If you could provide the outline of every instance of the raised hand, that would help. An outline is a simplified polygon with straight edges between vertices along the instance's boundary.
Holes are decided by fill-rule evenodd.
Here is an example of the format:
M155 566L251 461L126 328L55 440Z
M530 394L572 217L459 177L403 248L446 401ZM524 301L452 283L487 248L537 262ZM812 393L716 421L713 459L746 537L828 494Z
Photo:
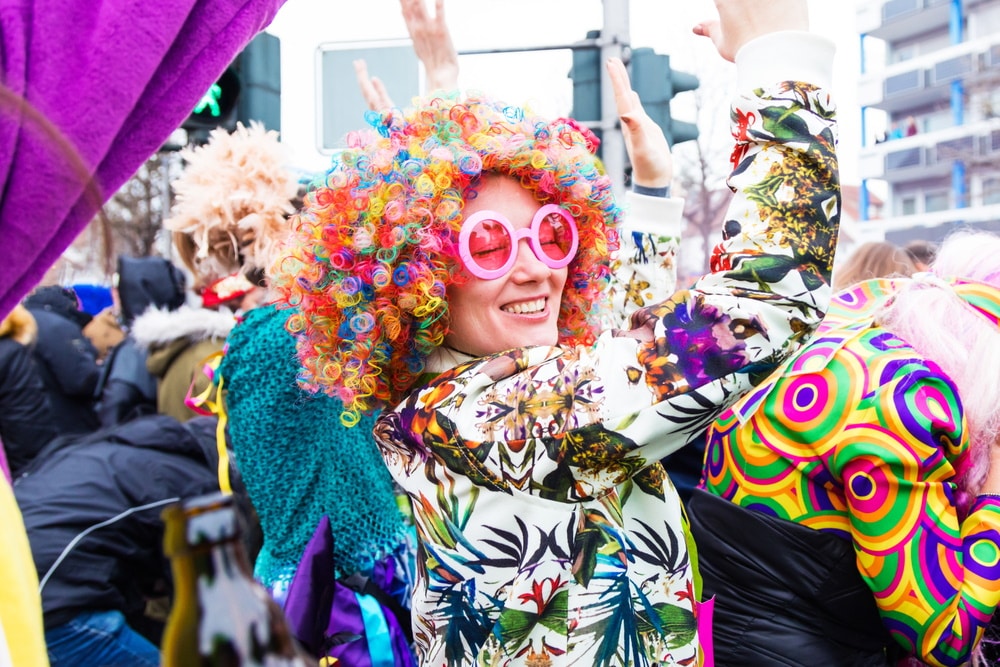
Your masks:
M736 54L743 45L755 38L769 33L787 30L809 31L808 7L806 0L716 0L719 19L698 23L693 29L694 34L711 38L720 55L728 61L733 61Z
M621 120L623 136L633 169L632 178L634 184L649 187L658 187L669 186L673 179L673 162L668 143L662 130L646 113L637 93L631 88L629 74L623 62L617 58L610 58L607 63L607 68L614 92L618 113Z
M360 90L370 110L376 111L392 107L393 103L384 85L380 79L376 77L369 76L366 63L363 59L353 60L354 68Z
M453 43L446 23L443 0L435 0L435 15L432 19L428 14L423 0L400 0L403 16L413 44L414 51L424 66L427 78L427 91L456 88L458 83L458 55Z

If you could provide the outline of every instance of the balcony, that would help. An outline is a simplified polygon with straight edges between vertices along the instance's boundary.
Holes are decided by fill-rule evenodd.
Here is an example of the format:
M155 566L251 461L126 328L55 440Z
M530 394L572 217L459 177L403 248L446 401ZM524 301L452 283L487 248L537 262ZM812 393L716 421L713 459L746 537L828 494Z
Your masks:
M863 149L859 156L859 170L861 178L884 180L893 184L905 183L917 180L941 178L949 176L954 160L963 160L968 166L983 165L1000 165L1000 119L992 119L975 123L888 141Z
M902 232L909 230L920 231L910 237L939 241L956 229L966 226L981 230L1000 231L1000 205L991 205L956 208L930 213L923 213L870 220L860 224L867 238L877 238L881 236L891 240Z
M882 2L861 2L858 11L858 24L859 32L891 42L913 37L934 28L948 25L950 0L886 0Z
M950 84L957 79L971 83L987 77L995 77L1000 63L1000 43L997 36L993 36L952 46L887 67L883 70L862 75L858 88L859 102L864 106L879 109L899 115L913 109L937 103L948 104L950 99Z

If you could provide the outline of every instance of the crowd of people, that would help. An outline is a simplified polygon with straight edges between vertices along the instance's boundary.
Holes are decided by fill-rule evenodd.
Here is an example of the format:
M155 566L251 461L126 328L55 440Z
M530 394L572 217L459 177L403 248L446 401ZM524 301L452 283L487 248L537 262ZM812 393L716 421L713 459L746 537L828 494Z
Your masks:
M692 29L735 66L729 206L708 273L679 290L674 269L684 203L671 194L675 167L665 135L644 110L621 59L606 62L632 172L628 193L616 193L598 155L599 138L580 123L458 88L458 62L441 1L399 0L415 52L427 71L427 93L401 106L360 61L355 69L370 110L320 179L301 185L291 176L279 137L258 125L213 131L205 144L186 149L168 226L178 259L119 256L108 307L91 313L71 287L35 284L43 271L103 200L179 122L225 63L270 20L282 0L171 0L150 10L117 0L104 7L3 19L4 35L87 27L98 45L127 26L161 38L133 45L136 67L121 72L101 47L74 78L79 97L58 109L48 86L68 73L28 67L1 87L20 124L0 124L0 136L11 139L0 226L18 256L0 266L0 469L0 521L7 545L0 552L0 667L157 665L172 589L160 513L166 506L220 489L235 494L254 577L283 610L295 639L319 664L348 666L573 665L986 665L997 659L991 625L1000 597L1000 315L1000 237L986 232L955 233L941 244L865 243L834 268L841 208L831 43L810 32L806 0L715 0L718 16ZM82 132L71 114L89 119L98 83L119 91L115 120ZM25 179L47 173L51 215L35 228L20 220L32 199ZM52 46L4 39L4 62L26 62Z

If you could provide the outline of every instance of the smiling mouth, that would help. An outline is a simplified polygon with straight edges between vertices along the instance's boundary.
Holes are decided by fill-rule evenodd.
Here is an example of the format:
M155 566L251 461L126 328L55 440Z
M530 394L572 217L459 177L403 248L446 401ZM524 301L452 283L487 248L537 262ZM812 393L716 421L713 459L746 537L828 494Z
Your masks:
M501 310L507 313L521 315L530 315L542 313L546 308L547 299L545 297L506 305L501 307Z

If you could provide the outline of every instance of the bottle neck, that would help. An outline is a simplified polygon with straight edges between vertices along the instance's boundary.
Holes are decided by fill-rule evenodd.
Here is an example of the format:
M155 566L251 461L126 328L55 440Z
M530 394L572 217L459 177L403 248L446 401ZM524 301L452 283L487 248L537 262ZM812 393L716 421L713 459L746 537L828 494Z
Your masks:
M232 577L251 576L248 560L240 535L235 510L231 504L196 514L185 516L178 529L183 535L173 535L173 544L168 546L168 555L189 561L197 577L206 575L212 578L219 576L228 576Z

